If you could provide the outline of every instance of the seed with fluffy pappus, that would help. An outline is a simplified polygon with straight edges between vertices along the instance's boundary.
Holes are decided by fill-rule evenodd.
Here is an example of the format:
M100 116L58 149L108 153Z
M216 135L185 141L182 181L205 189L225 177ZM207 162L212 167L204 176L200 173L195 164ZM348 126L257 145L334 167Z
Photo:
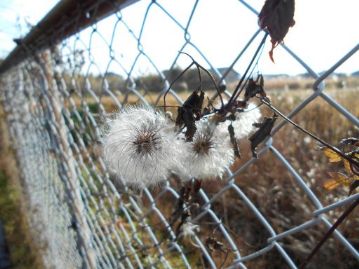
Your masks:
M225 172L226 168L230 166L234 160L234 154L230 143L230 139L227 133L222 132L217 128L218 126L206 119L202 119L196 123L197 130L193 138L193 141L184 143L181 148L180 161L182 165L181 169L174 170L182 179L187 180L192 178L205 179L212 179L218 177L222 177Z
M234 129L235 135L237 139L241 139L246 137L256 128L252 125L257 122L258 122L261 117L261 113L259 107L258 109L254 103L249 103L247 109L246 109L242 112L236 112L235 115L235 119L232 123ZM228 133L228 125L232 122L228 121L227 121L223 123L220 123L218 127L221 132Z
M121 111L116 117L108 123L109 129L104 139L104 157L107 164L111 171L120 176L124 183L141 188L148 186L157 184L162 181L166 180L169 174L169 167L173 166L174 159L174 153L176 150L176 141L174 131L174 127L163 114L152 109L148 108L129 107Z
M255 128L253 125L254 123L258 122L261 117L261 113L259 108L256 107L256 104L252 103L249 103L247 109L246 109L242 112L237 112L235 116L236 116L236 120L233 122L233 126L235 131L236 136L238 139L243 138L249 135Z

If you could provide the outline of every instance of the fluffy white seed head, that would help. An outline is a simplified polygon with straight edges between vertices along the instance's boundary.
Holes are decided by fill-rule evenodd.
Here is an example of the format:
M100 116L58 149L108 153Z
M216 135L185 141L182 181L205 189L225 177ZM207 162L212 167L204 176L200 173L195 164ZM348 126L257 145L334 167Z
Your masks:
M124 183L141 188L147 186L153 185L165 180L169 174L169 168L172 167L174 162L173 153L176 150L175 135L173 131L174 127L168 120L165 115L150 108L136 107L130 107L123 110L112 120L108 124L108 131L104 139L104 158L108 166L112 172L120 176Z
M235 114L236 118L236 120L232 123L235 131L236 136L238 139L243 138L249 135L255 128L252 124L258 122L261 117L261 113L259 108L256 107L256 104L252 103L249 103L247 109L246 109L242 112L238 112Z
M242 112L236 112L235 115L235 120L231 122L231 121L226 120L228 121L218 124L218 128L221 132L229 134L228 133L228 126L232 123L234 129L235 135L237 139L241 139L247 137L255 128L252 124L259 121L261 117L261 113L259 108L253 103L249 103L247 108Z
M225 172L226 167L230 166L234 160L234 154L231 146L228 131L227 134L218 130L218 126L204 118L196 123L197 130L193 138L193 141L184 143L181 148L182 152L180 155L180 163L183 165L174 171L183 179L188 180L192 178L205 179L220 177L222 177Z

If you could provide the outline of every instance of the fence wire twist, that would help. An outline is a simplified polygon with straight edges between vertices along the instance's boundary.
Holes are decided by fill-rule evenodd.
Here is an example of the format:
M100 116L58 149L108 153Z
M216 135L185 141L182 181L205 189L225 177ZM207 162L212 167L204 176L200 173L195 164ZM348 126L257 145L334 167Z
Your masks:
M178 232L171 222L171 217L179 198L179 186L171 179L162 188L145 189L140 194L130 189L108 172L101 155L101 138L104 119L127 104L161 105L162 98L172 79L170 71L180 66L183 59L179 51L185 51L198 58L215 76L219 85L227 85L227 92L231 91L229 80L230 74L263 33L257 28L238 51L230 52L235 56L225 71L219 69L211 60L210 52L205 52L191 33L199 9L206 10L204 1L183 2L183 8L187 10L187 17L178 17L168 1L140 1L125 8L114 1L98 1L92 8L92 13L78 9L78 16L85 16L91 21L90 26L63 40L54 40L53 45L41 49L27 48L27 53L16 66L9 67L1 75L1 94L28 204L29 223L42 250L43 263L50 268L266 268L273 261L282 268L296 268L315 243L309 240L319 226L322 233L330 227L339 209L357 199L359 195L333 197L324 204L306 175L305 166L298 166L291 156L285 156L275 144L277 134L287 126L285 120L276 125L271 137L259 153L259 159L249 158L227 172L227 176L215 187L205 185L196 196L196 213L192 218L192 232L189 237ZM258 198L254 199L255 185L249 188L242 184L239 177L263 160L266 167L281 166L288 172L287 177L291 188L300 195L302 204L292 205L297 210L306 212L308 219L302 219L300 223L293 223L291 213L267 216L266 203L258 204ZM327 93L324 82L340 65L356 53L359 48L358 44L320 76L289 48L283 45L284 50L300 64L313 79L311 92L286 114L291 118L304 110L315 100L322 99L354 126L359 127L359 119ZM359 264L358 240L337 230L334 234L336 241L329 244L331 248L343 250L343 269L347 261L354 266ZM156 25L154 16L164 17L173 27L173 33L178 35L173 43L163 32L159 40L156 31L161 31L160 25ZM104 2L111 4L113 15L99 21L95 11ZM262 192L264 202L273 203L272 197L285 194L274 187ZM139 78L151 73L159 82L160 88L155 90ZM255 24L257 12L245 1L238 1L239 12L252 12ZM170 99L175 106L183 103L183 95L170 90ZM167 56L167 73L156 64ZM154 54L152 46L157 46L172 53ZM292 247L306 240L310 241L303 250ZM122 79L117 85L111 79L118 73ZM135 9L142 11L142 17L133 18ZM256 232L262 236L261 242L253 242ZM234 28L233 32L239 31L235 25L225 25ZM288 197L289 203L296 203L294 199ZM260 230L250 229L251 223ZM351 220L358 225L357 217ZM280 221L287 226L276 225Z

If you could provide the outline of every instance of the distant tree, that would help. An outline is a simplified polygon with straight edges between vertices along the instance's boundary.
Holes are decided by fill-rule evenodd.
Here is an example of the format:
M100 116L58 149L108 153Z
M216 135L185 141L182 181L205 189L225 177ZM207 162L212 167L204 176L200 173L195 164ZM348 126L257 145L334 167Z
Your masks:
M164 80L158 75L150 74L148 75L139 77L135 79L135 82L138 88L146 91L153 92L158 92L162 90L165 84L164 85Z
M122 92L124 92L126 88L126 83L123 77L117 74L113 73L109 73L105 75L105 77L108 83L110 89L113 90L118 90Z
M216 86L214 86L212 81L208 74L204 73L206 72L201 71L201 83L199 77L198 70L194 68L195 69L189 69L184 75L184 80L188 85L189 89L192 90L196 89L201 85L203 89L212 89Z
M183 71L180 67L176 67L172 68L173 69L163 71L163 73L167 79L168 81L172 81L176 79Z

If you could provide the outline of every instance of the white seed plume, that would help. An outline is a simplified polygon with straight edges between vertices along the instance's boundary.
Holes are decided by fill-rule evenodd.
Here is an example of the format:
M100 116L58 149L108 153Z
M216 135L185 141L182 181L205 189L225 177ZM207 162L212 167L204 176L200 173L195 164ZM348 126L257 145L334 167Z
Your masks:
M192 223L190 221L186 221L181 227L180 232L178 236L178 238L182 237L186 238L190 238L195 236L197 231L198 233L200 229L200 226Z
M140 188L158 183L165 180L169 174L169 167L172 167L174 159L173 152L176 148L176 141L172 126L165 115L150 108L136 107L129 107L120 112L115 119L109 122L109 129L104 141L104 158L109 168L115 173L120 176L125 183L130 185L134 185Z
M239 112L235 113L236 119L233 123L232 122L237 139L240 139L245 137L255 129L254 125L252 124L258 122L261 117L261 113L259 108L256 107L256 104L252 103L249 103L247 109L246 108L243 112Z
M197 248L201 248L200 247L194 240L196 233L200 231L200 229L199 225L194 224L189 221L186 221L180 228L180 234L179 232L178 238L183 238L185 242L187 242Z
M235 135L237 139L241 139L247 137L255 128L252 124L258 122L261 117L261 113L259 107L258 109L254 103L249 103L247 108L242 112L236 112L235 115L236 118L232 123L234 129ZM231 121L227 121L219 124L218 127L220 131L228 134L228 126L230 125Z
M214 123L211 122L206 119L202 119L196 123L197 130L191 142L186 142L181 148L182 150L180 162L183 166L175 171L182 179L187 180L192 178L205 179L220 177L221 178L225 172L226 168L231 165L234 160L234 155L228 133L221 132Z

